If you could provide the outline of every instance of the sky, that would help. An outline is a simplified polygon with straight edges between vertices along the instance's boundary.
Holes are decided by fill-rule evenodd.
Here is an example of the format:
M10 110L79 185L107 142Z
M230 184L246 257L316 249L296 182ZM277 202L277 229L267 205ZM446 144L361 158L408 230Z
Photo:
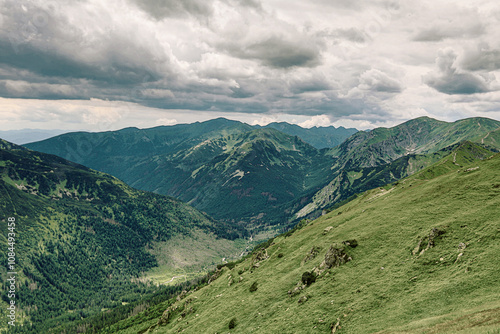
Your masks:
M221 117L262 125L275 121L285 121L306 127L331 125L367 129L383 126L390 127L421 115L447 121L479 116L500 120L500 7L493 1L310 0L56 0L0 0L0 130L47 129L103 131L135 126L142 128L200 121Z

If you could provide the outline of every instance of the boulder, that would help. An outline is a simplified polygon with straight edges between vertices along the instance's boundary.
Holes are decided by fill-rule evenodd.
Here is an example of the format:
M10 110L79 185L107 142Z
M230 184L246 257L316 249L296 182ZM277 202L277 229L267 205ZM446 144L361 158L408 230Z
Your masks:
M329 249L325 255L324 261L321 263L320 268L330 269L331 268L337 267L348 262L353 259L345 252L345 246L341 244L333 244Z
M342 242L344 245L352 248L356 248L358 245L358 243L356 239L350 239L352 240L347 240Z
M323 235L325 235L329 233L333 228L333 226L330 226L326 227L323 231Z

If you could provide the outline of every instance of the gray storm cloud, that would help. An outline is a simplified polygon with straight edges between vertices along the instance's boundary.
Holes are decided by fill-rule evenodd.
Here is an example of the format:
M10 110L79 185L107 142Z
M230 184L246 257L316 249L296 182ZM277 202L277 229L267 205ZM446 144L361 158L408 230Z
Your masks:
M488 84L484 78L478 75L464 71L458 68L456 63L457 55L452 49L447 49L439 52L436 62L439 71L424 76L424 82L431 87L445 94L466 94L484 93L489 91Z
M500 34L496 28L497 18L490 8L493 2L464 6L439 0L412 3L380 0L333 1L235 0L125 0L74 0L68 1L46 0L0 0L0 97L10 99L71 100L100 100L133 103L141 106L194 112L280 114L312 116L325 114L332 119L349 118L373 123L377 120L384 122L389 118L405 119L412 115L445 108L441 94L474 96L476 102L481 102L484 94L490 94L483 110L497 110L492 101L496 101L496 73L500 68ZM452 108L470 110L470 101L456 99Z

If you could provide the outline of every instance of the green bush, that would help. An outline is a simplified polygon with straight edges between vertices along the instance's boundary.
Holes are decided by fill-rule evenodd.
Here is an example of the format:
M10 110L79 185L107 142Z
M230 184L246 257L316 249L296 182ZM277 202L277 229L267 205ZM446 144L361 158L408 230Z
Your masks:
M316 274L313 272L307 272L307 271L303 273L301 281L308 286L315 282L316 280Z
M233 318L229 321L228 328L231 329L235 328L237 324L236 319L237 318Z
M255 282L253 282L249 289L250 292L255 292L258 288L258 284L256 280Z

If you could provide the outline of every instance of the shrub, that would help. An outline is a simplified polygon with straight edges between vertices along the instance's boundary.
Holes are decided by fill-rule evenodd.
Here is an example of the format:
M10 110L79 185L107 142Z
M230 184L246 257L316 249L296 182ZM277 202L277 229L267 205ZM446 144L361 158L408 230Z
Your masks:
M315 282L316 280L316 274L313 272L307 272L307 271L303 273L302 278L302 282L308 286Z
M236 319L237 318L233 318L229 321L228 328L231 329L235 328L237 324Z
M253 282L249 289L250 292L255 292L258 288L258 284L256 280L255 282Z
M281 258L285 255L283 253L279 253L278 256L278 258Z

